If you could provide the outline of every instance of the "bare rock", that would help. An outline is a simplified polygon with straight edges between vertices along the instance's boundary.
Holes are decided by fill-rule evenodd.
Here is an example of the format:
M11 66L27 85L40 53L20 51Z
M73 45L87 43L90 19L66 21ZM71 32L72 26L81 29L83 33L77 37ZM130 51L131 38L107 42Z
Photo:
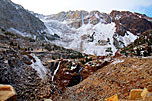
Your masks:
M0 101L7 101L5 100L10 101L17 101L17 95L14 89L11 85L0 85Z

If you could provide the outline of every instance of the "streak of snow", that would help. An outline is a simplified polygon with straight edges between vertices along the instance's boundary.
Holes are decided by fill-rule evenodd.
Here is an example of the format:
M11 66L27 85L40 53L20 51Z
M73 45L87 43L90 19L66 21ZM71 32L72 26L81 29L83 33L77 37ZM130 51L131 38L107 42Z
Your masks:
M123 36L119 36L119 38L118 39L123 42L125 46L129 45L132 41L133 43L136 38L137 40L137 36L136 36L130 32L128 30L126 35L125 33L125 36L121 37Z
M54 76L55 76L60 66L61 61L59 61L58 65L52 76L52 82L54 80Z
M36 70L38 74L41 79L44 79L45 75L46 77L47 71L47 70L43 65L41 61L35 54L31 54L31 55L36 61L35 63L32 59L31 63L32 61L31 67Z
M11 32L12 32L12 33L20 35L24 37L30 37L36 39L36 36L34 35L32 35L28 33L24 32L25 33L18 31L20 30L18 30L14 28L10 28L6 31Z
M113 63L112 61L112 64L116 64L124 62L124 60L117 59L117 61L116 59Z

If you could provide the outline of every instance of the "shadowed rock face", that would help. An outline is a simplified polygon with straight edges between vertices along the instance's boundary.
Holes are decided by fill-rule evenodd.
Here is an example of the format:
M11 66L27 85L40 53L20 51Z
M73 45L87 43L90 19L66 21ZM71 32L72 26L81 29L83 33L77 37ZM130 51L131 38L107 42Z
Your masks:
M42 22L37 18L33 15L24 9L22 6L15 4L9 0L0 0L0 27L4 28L5 29L14 28L22 32L24 32L34 34L39 34L37 33L43 30L46 29L46 28L43 23L44 22Z
M127 30L133 33L134 34L141 33L147 30L152 29L152 23L150 21L151 18L150 18L146 16L142 16L141 14L133 13L132 13L128 11L120 11L122 12L118 11L112 11L110 14L111 18L112 16L112 21L116 23L116 30L120 35L124 35L126 31Z

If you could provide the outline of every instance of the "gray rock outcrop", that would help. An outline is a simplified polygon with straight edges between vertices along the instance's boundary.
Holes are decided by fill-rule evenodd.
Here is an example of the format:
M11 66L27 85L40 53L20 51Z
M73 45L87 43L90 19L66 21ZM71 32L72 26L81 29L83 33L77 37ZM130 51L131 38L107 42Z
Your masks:
M46 28L43 22L37 18L28 11L23 8L22 6L15 4L10 0L0 0L0 27L7 30L8 29L13 28L23 33L23 32L37 35L38 34L43 33L43 32Z

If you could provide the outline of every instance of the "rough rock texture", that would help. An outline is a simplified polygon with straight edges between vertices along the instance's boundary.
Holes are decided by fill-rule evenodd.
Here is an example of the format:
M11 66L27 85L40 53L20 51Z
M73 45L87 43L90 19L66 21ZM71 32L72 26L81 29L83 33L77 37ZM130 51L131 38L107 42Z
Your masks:
M5 29L13 28L19 30L20 32L24 32L34 34L38 34L43 32L46 28L43 22L41 21L33 15L26 10L21 6L13 3L13 2L10 1L12 0L0 0L0 27L4 29Z
M145 88L149 85L152 85L151 80L152 82L152 79L150 75L152 74L152 59L147 59L127 58L117 58L113 63L109 65L102 68L95 73L84 80L79 84L75 86L67 88L67 90L61 95L54 98L54 101L62 100L63 101L88 101L92 100L92 101L96 100L100 100L103 101L104 99L114 95L117 94L120 99L128 99L129 94L130 90L135 88L137 89L141 89Z
M94 25L95 25L100 22L103 23L107 24L110 23L111 23L111 19L109 15L105 13L101 13L98 11L93 11L89 12L85 11L81 10L83 11L76 11L60 12L60 13L47 16L49 18L47 19L57 20L61 22L62 22L66 21L70 27L79 28L84 24L86 24L90 23Z
M125 29L133 33L134 34L142 33L143 32L147 30L152 29L152 24L149 20L148 22L148 18L150 19L152 19L146 16L146 17L139 16L139 14L134 13L127 11L112 11L110 14L111 18L112 16L112 21L116 23L117 24L116 27L118 29L116 29L118 33L121 33L119 34L124 35L125 33L124 29Z
M57 20L61 22L65 21L66 22L67 22L70 27L79 28L84 24L88 24L89 23L95 25L99 23L110 24L108 23L115 22L116 24L116 33L117 33L122 36L124 36L127 30L133 33L134 34L138 34L150 29L152 29L152 22L151 24L152 18L148 17L148 16L137 13L133 13L128 11L115 11L115 10L110 13L111 14L102 13L98 11L93 11L89 12L85 11L76 11L62 12L57 14L51 15L48 16L48 19Z
M66 87L70 87L78 84L83 80L87 78L89 76L94 73L99 69L102 68L107 65L111 62L111 59L107 60L109 61L103 59L103 57L89 56L89 59L87 59L87 57L82 58L77 60L62 60L61 58L61 62L58 70L54 78L54 83L58 89L59 90L63 92L65 91ZM58 61L57 61L53 63L52 68L54 68L53 70L57 69L56 68L59 63ZM97 59L99 60L96 60Z
M83 17L87 16L89 12L85 11L81 10L83 11L71 11L65 12L61 12L57 14L50 15L49 14L48 19L59 20L57 21L62 21L62 22L66 20L72 20L73 18L73 20L77 19L81 19Z
M13 48L9 49L5 50L7 51L2 51L3 53L4 54L0 55L0 80L1 84L8 84L12 85L15 89L17 93L18 99L18 100L25 101L36 100L40 100L41 98L41 96L43 96L47 97L52 92L51 88L51 84L49 82L49 77L45 77L48 79L46 80L42 80L38 75L36 71L36 70L33 69L28 62L32 61L31 60L25 56L21 54L21 51L17 49ZM26 62L27 61L27 64Z
M54 94L56 90L52 85L51 78L51 70L53 73L54 69L52 65L51 66L50 60L54 61L56 59L62 58L66 58L70 59L82 57L81 53L71 50L65 49L61 47L56 46L49 43L42 43L33 39L25 37L8 32L2 31L0 29L0 83L3 84L8 84L13 86L17 93L17 99L20 101L29 101L34 100L38 101L45 98L48 98ZM38 71L33 68L31 64L38 62L38 61L31 53L38 57L43 65L47 70L47 72L43 79L40 76ZM38 67L39 63L33 65L37 67L35 68L40 68ZM40 70L41 71L42 67Z

